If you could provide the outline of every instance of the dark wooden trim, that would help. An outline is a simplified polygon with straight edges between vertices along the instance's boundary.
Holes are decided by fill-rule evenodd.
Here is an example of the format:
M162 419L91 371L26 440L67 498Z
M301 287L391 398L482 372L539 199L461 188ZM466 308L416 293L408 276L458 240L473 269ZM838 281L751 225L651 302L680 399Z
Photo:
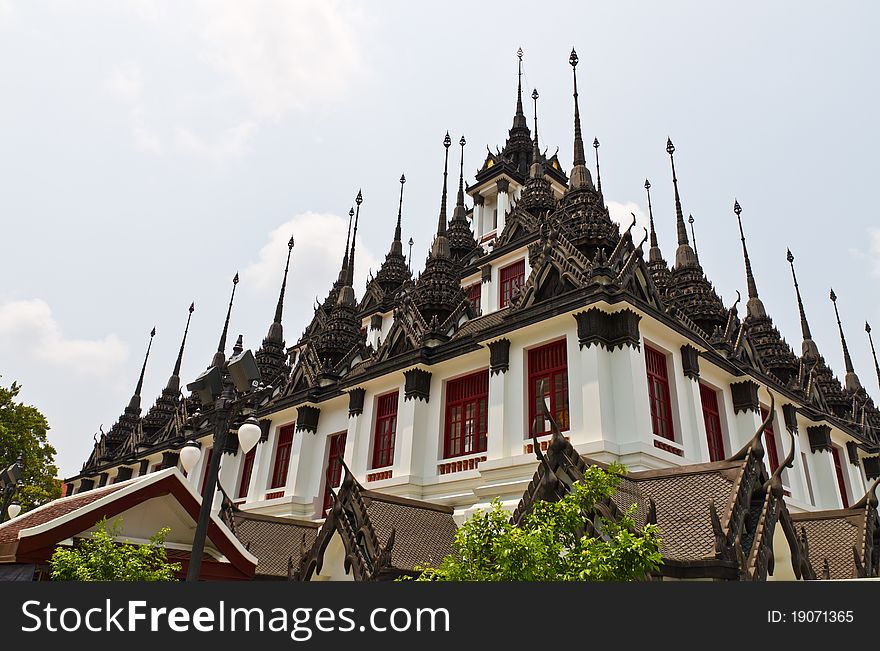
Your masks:
M700 377L699 360L699 351L694 347L688 344L684 344L680 349L682 362L683 373L685 377L698 382Z
M816 426L807 427L807 433L812 453L819 451L831 452L832 448L831 433L831 428L827 425L818 425Z
M314 434L317 433L318 424L320 412L320 408L310 405L302 405L297 407L297 417L295 431L308 431Z
M732 399L735 413L752 411L758 414L760 409L758 395L758 391L759 385L751 380L746 380L736 383L731 383Z
M418 368L404 371L405 382L404 395L404 401L409 400L414 398L428 402L430 397L430 386L432 373Z
M488 345L490 353L490 375L495 375L501 373L506 373L509 369L509 359L510 339L503 338L489 343Z
M349 417L358 416L362 414L363 412L365 396L365 389L362 387L358 387L348 391L349 397L349 405L348 409Z

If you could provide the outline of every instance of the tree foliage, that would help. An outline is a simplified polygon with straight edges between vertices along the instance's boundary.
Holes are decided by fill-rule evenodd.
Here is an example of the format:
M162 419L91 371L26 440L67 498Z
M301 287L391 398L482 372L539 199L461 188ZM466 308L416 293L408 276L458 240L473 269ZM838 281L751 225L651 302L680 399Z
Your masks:
M637 530L633 518L635 504L617 521L601 520L604 537L583 536L585 519L592 516L597 502L613 495L625 470L621 465L615 465L607 472L595 466L588 468L583 481L577 483L569 494L557 502L539 501L517 526L510 523L510 515L496 497L490 509L476 513L457 531L452 554L446 557L437 568L423 568L418 580L467 581L627 581L640 579L658 568L661 561L660 542L655 524Z
M56 449L48 442L47 435L49 427L46 417L36 408L16 401L22 387L13 381L9 388L0 385L0 470L12 464L21 456L23 461L23 485L19 491L16 500L22 507L23 511L56 498L60 496L60 485L56 479L58 470L54 463Z
M58 581L174 581L181 568L181 563L168 563L164 542L171 529L163 528L151 537L149 544L139 545L117 541L121 520L116 519L108 531L106 519L102 519L90 538L81 539L73 548L57 547L50 560L51 578Z

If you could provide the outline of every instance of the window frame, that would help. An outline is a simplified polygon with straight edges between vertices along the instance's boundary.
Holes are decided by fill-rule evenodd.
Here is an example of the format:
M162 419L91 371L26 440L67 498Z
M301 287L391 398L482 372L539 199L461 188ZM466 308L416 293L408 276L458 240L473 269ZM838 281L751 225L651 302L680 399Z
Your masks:
M723 423L721 418L722 412L719 397L720 391L700 381L700 399L706 433L709 452L709 458L710 462L722 461L726 458ZM710 396L714 403L714 410L706 404L706 396ZM717 424L717 431L710 431L710 416L712 419L712 425Z
M499 283L499 310L507 307L513 292L524 284L525 280L525 259L521 258L499 269L498 273ZM520 269L515 275L504 276L510 274L515 267ZM519 283L514 285L513 280L519 278Z
M323 504L321 512L321 516L325 516L331 505L331 488L337 488L341 485L343 464L345 447L347 443L347 430L342 430L327 437L328 448L324 474L324 489ZM338 441L341 436L342 441L340 453Z
M278 427L276 431L276 437L272 471L268 488L276 490L285 488L287 483L293 441L295 434L295 423L291 423ZM281 451L285 452L283 465L280 463L282 459Z
M650 417L653 435L657 438L670 441L677 442L672 403L672 392L669 369L669 355L660 349L645 343L645 361L648 390ZM652 370L652 366L661 367L657 364L652 364L650 359L651 355L662 359L662 367L664 371L663 375ZM666 417L664 418L656 412L655 407L659 402L665 409ZM664 394L661 399L656 396L656 388L658 384L666 388ZM668 436L658 432L658 426L661 422L668 430Z
M256 454L257 446L254 446L249 452L245 454L242 460L242 465L239 477L239 484L236 493L236 499L243 499L247 497L249 492L249 486L252 476Z
M443 444L443 458L448 459L486 452L488 440L488 400L489 372L488 368L449 380L446 384L445 398ZM455 409L459 409L460 418L454 419L459 423L461 436L452 437L453 423L452 415ZM476 424L470 437L466 434L467 425L470 421ZM452 452L452 441L460 441L460 448L458 452ZM473 415L470 419L467 415L469 406L473 406ZM469 437L471 441L471 449L465 449Z
M482 289L482 282L479 281L464 288L464 290L471 305L475 318L482 315L481 297Z
M570 431L570 394L568 382L567 338L563 337L530 349L526 351L527 382L528 392L528 421L525 430L525 438L530 438L535 421L539 416L543 424L543 431L535 434L540 437L551 433L548 423L544 423L543 408L539 412L537 400L537 382L547 380L544 393L541 399L549 398L549 403L550 412L557 421L561 431ZM539 354L552 355L555 347L561 348L563 363L536 370L533 366L533 360L537 359ZM563 390L565 401L563 409L559 409L556 379L561 376L564 380Z
M764 445L769 468L771 474L776 471L780 464L779 449L779 442L776 436L775 430L776 414L774 413L768 425L764 431ZM761 404L760 411L762 422L766 419L769 414L769 408Z
M849 488L844 468L845 468L842 455L843 451L840 447L832 443L831 449L832 455L832 460L835 474L841 499L842 507L845 509L849 508L850 504Z
M396 441L396 431L400 393L399 389L375 397L376 412L374 420L373 442L371 458L371 470L393 467ZM381 426L386 422L392 422L388 432L383 432ZM393 411L387 411L383 414L383 402L389 410L393 404ZM387 445L384 444L387 437Z

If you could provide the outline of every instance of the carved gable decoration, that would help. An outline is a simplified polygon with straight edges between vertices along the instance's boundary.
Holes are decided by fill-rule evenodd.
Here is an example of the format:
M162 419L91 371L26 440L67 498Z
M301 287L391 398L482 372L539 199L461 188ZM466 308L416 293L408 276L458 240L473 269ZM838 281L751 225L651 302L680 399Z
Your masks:
M736 383L730 383L734 408L734 413L745 412L750 411L759 413L758 386L755 382L749 380Z
M816 426L808 427L807 430L810 446L813 453L818 452L832 452L831 429L828 425L818 425Z
M611 351L618 347L628 346L640 350L640 338L639 327L640 317L636 312L626 309L611 314L597 308L591 308L583 312L576 313L574 317L577 322L578 336L580 348L588 347L592 345L599 345Z
M314 434L317 432L320 409L310 405L301 405L297 409L296 431L308 431Z
M683 374L690 379L695 381L699 381L700 372L699 365L699 351L691 345L685 345L681 347L681 354L683 370Z
M512 311L517 311L570 290L586 287L591 277L591 262L564 238L559 231L546 225L541 228L541 240L529 246L529 261L532 267L530 275L518 292L511 297L510 303Z
M429 401L430 393L431 372L416 368L404 372L405 381L404 396L404 400L416 399L423 400L427 403Z
M495 375L499 373L506 373L509 368L509 355L510 341L505 338L488 343L490 354L490 375Z

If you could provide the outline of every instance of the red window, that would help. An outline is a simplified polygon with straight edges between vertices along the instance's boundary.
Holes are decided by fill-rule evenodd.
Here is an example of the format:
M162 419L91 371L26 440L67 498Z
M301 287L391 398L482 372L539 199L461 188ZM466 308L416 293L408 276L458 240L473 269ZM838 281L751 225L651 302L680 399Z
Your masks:
M561 431L568 430L570 426L569 420L566 339L562 339L542 347L530 350L528 354L529 425L530 429L534 425L539 436L550 432L550 426L544 419L541 400L549 400L549 408Z
M347 431L342 431L329 437L329 447L328 460L325 475L325 489L322 514L326 514L331 505L331 488L337 488L340 486L342 473L342 463L346 441Z
M767 452L767 458L771 473L775 472L779 465L779 458L774 428L775 416L764 431L765 437L765 445ZM761 413L762 420L767 418L768 410L762 406Z
M205 490L207 481L208 474L213 454L213 448L209 448L205 456L205 461L201 480L200 489L200 494L204 495Z
M672 413L666 356L662 353L645 345L646 364L653 435L670 440L674 440L674 431L672 421Z
M445 458L486 451L487 447L488 383L488 371L482 371L465 377L450 381L447 386L446 399L445 438L444 454Z
M279 429L278 434L278 439L270 488L282 488L286 486L293 439L295 428L295 424L290 424Z
M255 445L245 456L243 461L240 481L237 493L237 498L243 498L247 496L249 488L249 484L251 479L254 461L257 447Z
M500 309L507 306L514 291L516 289L524 284L524 269L525 271L524 259L500 269Z
M700 384L700 391L703 415L708 443L710 461L719 461L724 459L724 451L723 438L717 394L714 390L705 385Z
M844 476L844 472L838 447L836 446L832 446L832 451L833 461L843 508L849 508L849 501Z
M467 298L471 305L474 316L481 316L481 283L476 283L466 288Z
M373 460L372 468L380 468L389 466L393 464L398 404L398 392L380 396L378 400L374 439Z

